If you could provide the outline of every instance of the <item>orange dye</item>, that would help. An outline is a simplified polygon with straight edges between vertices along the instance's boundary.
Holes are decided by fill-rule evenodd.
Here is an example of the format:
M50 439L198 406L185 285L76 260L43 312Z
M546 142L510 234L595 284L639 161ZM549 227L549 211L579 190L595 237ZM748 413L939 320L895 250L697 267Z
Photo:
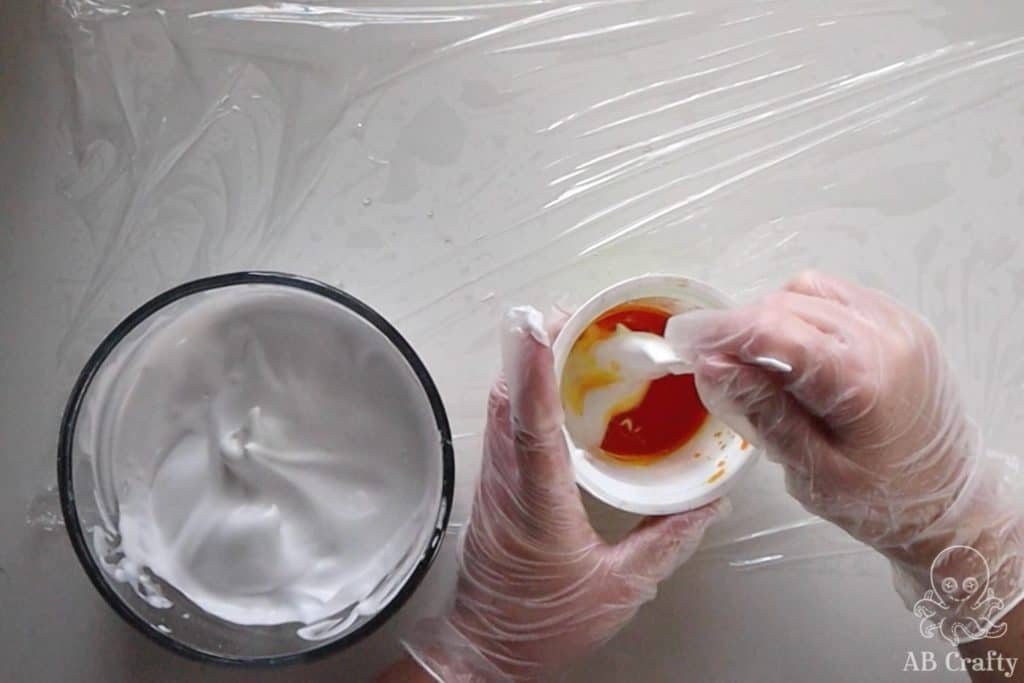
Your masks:
M701 427L708 414L698 396L693 375L669 375L652 381L640 402L628 410L612 415L600 447L609 454L627 460L651 460L672 453L688 441ZM598 327L613 332L620 324L635 332L646 332L663 336L670 313L653 307L635 304L627 304L611 310L593 323Z

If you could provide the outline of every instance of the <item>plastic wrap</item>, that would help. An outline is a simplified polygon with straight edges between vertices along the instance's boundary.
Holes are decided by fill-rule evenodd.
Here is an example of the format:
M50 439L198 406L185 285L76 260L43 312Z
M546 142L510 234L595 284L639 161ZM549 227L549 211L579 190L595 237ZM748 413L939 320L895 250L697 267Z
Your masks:
M224 0L64 0L51 6L50 21L65 52L67 145L76 169L56 183L78 218L64 233L74 257L60 265L61 324L46 346L67 386L100 337L139 302L187 278L245 268L292 270L342 286L388 315L419 351L440 386L456 435L458 479L453 528L465 519L478 463L487 388L499 365L495 321L510 304L574 305L609 283L647 271L697 276L747 301L812 265L889 291L933 321L960 375L973 414L990 445L1015 453L1024 437L1024 324L1018 312L1024 293L1021 249L1024 63L1024 6L1008 1L979 6L948 0L692 2L642 0L260 3ZM632 626L579 672L580 680L791 679L898 680L908 648L921 646L914 621L892 593L885 562L786 498L777 467L761 462L733 497L734 513ZM451 576L443 561L403 616L437 609ZM385 630L358 665L365 674L394 653ZM323 676L359 660L345 655L317 666ZM593 506L609 534L626 521Z

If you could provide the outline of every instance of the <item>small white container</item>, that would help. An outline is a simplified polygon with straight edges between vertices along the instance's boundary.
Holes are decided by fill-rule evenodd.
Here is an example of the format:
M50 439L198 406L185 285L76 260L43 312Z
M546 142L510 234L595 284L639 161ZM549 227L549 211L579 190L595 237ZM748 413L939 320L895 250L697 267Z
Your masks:
M724 496L739 481L741 473L755 463L759 450L715 417L710 415L695 435L678 450L647 464L624 463L603 453L591 453L577 446L567 428L566 434L577 483L595 497L616 508L637 514L660 515L692 510ZM674 314L700 309L730 308L735 303L722 292L702 282L675 275L649 274L626 280L601 291L581 306L567 321L553 344L556 377L561 386L563 371L570 350L587 327L609 310L626 303L654 299Z

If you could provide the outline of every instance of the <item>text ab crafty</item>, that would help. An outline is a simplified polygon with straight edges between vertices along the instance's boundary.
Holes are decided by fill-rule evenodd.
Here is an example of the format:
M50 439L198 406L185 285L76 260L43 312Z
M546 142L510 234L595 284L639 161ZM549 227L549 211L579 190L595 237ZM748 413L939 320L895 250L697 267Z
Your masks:
M948 672L998 672L1008 679L1012 677L1018 663L1018 658L1004 656L993 650L989 650L985 656L973 657L966 657L955 651L947 653L942 660L938 659L935 653L930 651L913 652L908 650L903 671L926 672L932 672L937 671L941 663Z

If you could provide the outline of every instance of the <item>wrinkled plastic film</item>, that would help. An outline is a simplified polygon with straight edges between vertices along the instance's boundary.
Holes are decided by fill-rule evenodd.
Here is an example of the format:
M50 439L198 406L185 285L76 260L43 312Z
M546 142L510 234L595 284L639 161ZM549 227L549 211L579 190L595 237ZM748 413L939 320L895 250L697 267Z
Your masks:
M66 0L52 6L52 21L63 37L68 78L67 132L78 170L59 184L82 220L71 235L80 256L67 274L68 324L55 346L62 372L72 376L101 337L142 300L188 278L244 268L292 270L344 287L393 320L423 358L441 389L455 434L458 480L453 526L465 522L479 460L487 389L500 364L494 321L512 304L576 305L607 284L644 272L677 272L707 281L747 302L807 267L822 268L888 291L932 320L960 377L969 409L988 445L1014 454L1024 436L1024 328L1019 315L1024 286L1019 249L1024 200L1020 184L1024 9L1009 1L986 13L955 2L660 2L631 0L410 3L85 2ZM887 574L863 547L787 499L778 468L763 461L733 495L733 517L712 531L679 581L693 582L707 574L739 592L753 574L814 579L823 575L874 576L890 594ZM675 586L659 598L660 611L686 599ZM615 527L615 515L597 510L597 523Z

